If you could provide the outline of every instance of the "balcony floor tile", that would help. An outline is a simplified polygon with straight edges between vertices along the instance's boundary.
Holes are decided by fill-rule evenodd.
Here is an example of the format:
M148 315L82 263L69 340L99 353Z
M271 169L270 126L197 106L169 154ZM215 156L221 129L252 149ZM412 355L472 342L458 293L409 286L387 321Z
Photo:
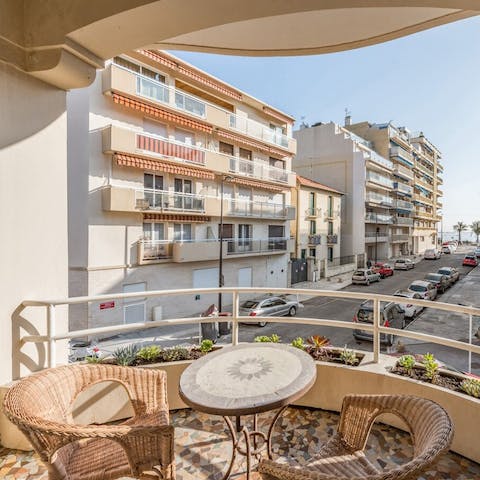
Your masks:
M221 478L231 451L231 443L227 435L222 418L194 412L190 410L179 410L171 413L171 419L176 428L176 459L178 480L217 480ZM300 464L305 463L310 458L335 430L338 420L337 414L320 410L305 408L290 408L277 425L273 443L275 457L290 456L295 457ZM412 454L412 448L409 435L399 430L377 423L372 430L367 446L367 457L380 468L388 468L408 461ZM37 455L32 452L14 451L0 448L0 478L7 480L48 480L47 472ZM480 477L480 465L470 461L456 454L449 452L418 479L423 480L468 480ZM259 428L264 431L273 415L269 413L259 415ZM245 463L241 456L235 465L233 479L244 471Z

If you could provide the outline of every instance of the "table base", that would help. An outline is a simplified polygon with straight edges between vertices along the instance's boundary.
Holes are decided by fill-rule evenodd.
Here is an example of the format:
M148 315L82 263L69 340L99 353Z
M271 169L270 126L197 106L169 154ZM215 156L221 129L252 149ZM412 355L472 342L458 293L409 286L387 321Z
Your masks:
M272 460L272 450L271 439L274 428L280 416L288 406L287 404L278 410L271 422L267 434L258 430L257 414L253 414L253 430L249 430L247 426L241 427L240 416L236 416L235 427L232 421L227 415L223 417L228 427L232 441L233 446L232 451L232 455L229 466L222 480L227 480L231 473L237 454L238 453L246 457L247 465L246 474L241 478L247 480L254 480L252 473L252 457L259 461L263 451L267 451L268 458ZM243 449L241 445L242 439L246 445ZM261 443L259 445L259 438Z

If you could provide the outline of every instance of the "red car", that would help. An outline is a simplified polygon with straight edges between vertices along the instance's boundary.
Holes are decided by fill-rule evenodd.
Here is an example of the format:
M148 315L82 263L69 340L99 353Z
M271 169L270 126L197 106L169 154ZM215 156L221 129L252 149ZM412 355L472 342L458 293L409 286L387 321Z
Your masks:
M387 263L377 262L372 268L372 269L375 273L379 273L382 279L389 276L393 276L394 272L394 271L391 265Z
M475 256L476 255L465 255L462 265L465 266L469 266L476 267L478 264L478 262Z

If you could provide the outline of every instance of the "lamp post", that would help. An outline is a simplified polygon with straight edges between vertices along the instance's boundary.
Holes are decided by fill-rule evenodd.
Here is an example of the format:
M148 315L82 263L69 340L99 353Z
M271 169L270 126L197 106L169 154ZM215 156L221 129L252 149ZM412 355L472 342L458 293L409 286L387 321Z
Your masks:
M377 263L377 257L378 241L379 227L376 227L375 236L375 263Z
M219 276L218 285L220 289L224 286L223 265L223 240L224 236L223 227L223 212L224 190L224 181L229 181L234 177L222 175L221 179L220 190L220 215L219 238ZM230 333L228 322L219 322L219 335L226 335ZM218 297L218 310L220 315L222 309L222 294L223 293L219 292Z

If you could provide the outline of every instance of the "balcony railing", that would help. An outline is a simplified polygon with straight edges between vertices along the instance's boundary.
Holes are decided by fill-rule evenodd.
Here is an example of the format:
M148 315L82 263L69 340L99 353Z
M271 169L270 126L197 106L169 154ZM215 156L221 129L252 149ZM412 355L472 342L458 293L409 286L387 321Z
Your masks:
M414 213L416 217L420 217L430 219L434 218L434 216L432 212L429 212L425 210L417 209L416 209Z
M409 186L399 182L394 182L394 189L399 192L409 195L412 195L413 193L413 187Z
M287 247L289 238L275 237L276 238L258 239L251 239L247 238L241 239L227 239L227 255L247 254L256 253L280 251L286 251L288 247Z
M138 247L138 264L150 263L148 262L164 259L170 259L172 255L171 248L172 243L166 240L151 240L143 239L138 241L137 247Z
M388 196L384 195L374 192L368 192L365 197L366 201L366 202L378 204L380 205L391 206L393 205L393 201L394 199Z
M256 162L236 157L229 157L229 168L232 173L244 175L248 177L264 179L264 180L288 183L289 172L286 170L271 166L265 163Z
M379 214L371 212L367 212L365 216L365 221L369 223L373 223L392 224L393 222L393 218L391 215Z
M414 200L415 198L415 201L423 203L428 205L432 205L433 203L433 197L429 197L419 193L415 193Z
M310 207L305 210L305 216L310 217L317 217L321 216L322 209L320 208L319 208Z
M308 236L308 243L311 245L320 245L321 243L321 234L312 234Z
M398 176L401 176L410 180L413 180L414 176L413 170L399 164L396 164L394 168L394 174Z
M433 169L430 169L418 161L415 164L415 168L427 175L428 177L432 179L434 178L434 174Z
M394 205L397 209L402 210L413 210L413 203L397 199L394 203Z
M330 234L328 235L327 236L327 244L337 244L338 242L338 235L336 234Z
M393 243L404 242L408 242L410 237L409 235L405 234L394 234L396 235L391 235L390 240Z
M433 192L434 188L434 185L422 179L417 177L415 180L415 185L418 185Z
M269 218L288 219L295 219L295 207L282 204L277 204L268 202L252 201L240 199L230 199L228 202L228 206L225 215L247 217Z
M413 226L413 218L401 217L398 216L394 218L394 223L401 225Z
M408 152L403 148L399 146L395 146L390 148L390 156L393 157L399 157L406 161L413 166L413 159L412 154Z
M371 232L367 233L366 231L365 236L365 243L385 242L389 242L389 237L387 233L380 233L376 236L375 232Z
M372 182L382 185L390 189L393 188L393 182L391 179L384 176L378 174L378 173L370 171L367 171L366 180Z
M368 151L369 158L371 161L389 170L393 170L393 162L383 157L373 150Z
M163 211L178 211L182 212L186 211L199 212L205 212L205 195L200 195L162 190L144 189L135 189L135 207L140 210L145 210L149 209Z
M279 132L275 131L256 121L243 116L241 116L234 114L229 114L229 124L231 128L247 135L255 137L266 142L272 143L284 147L288 147L289 143L289 137Z

